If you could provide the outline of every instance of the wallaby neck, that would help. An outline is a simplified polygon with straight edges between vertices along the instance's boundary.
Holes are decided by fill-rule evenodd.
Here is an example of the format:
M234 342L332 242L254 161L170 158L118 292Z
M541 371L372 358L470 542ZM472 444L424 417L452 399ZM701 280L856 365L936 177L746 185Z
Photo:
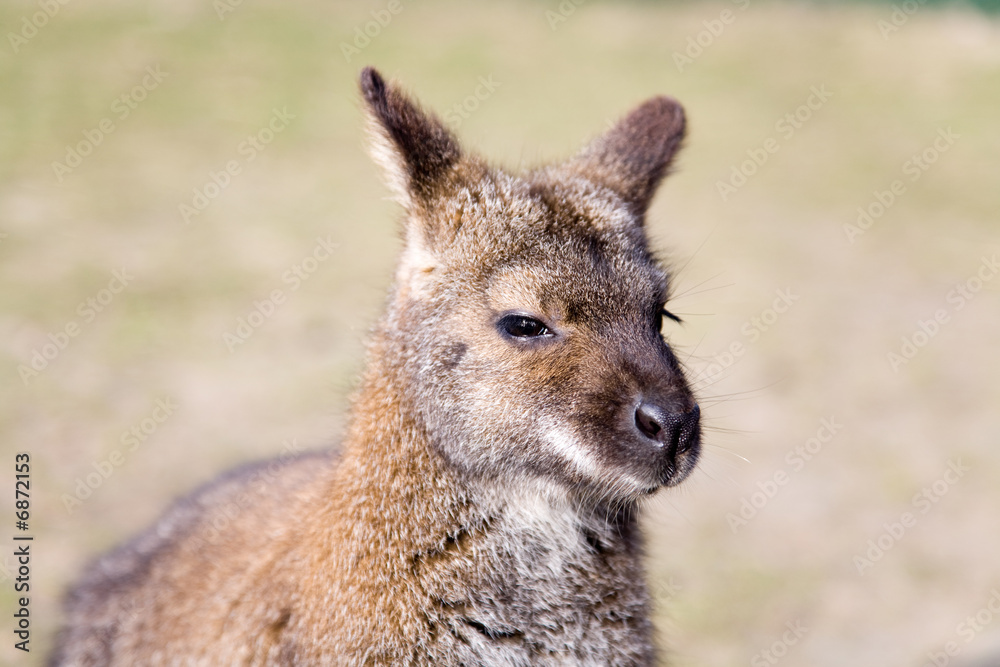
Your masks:
M407 405L402 393L401 365L377 349L382 346L376 340L361 389L354 402L352 419L343 446L342 459L333 472L333 493L348 503L349 509L344 515L353 522L352 532L362 538L376 540L395 553L396 557L406 559L441 542L468 522L475 522L471 499L463 481L430 446L426 430Z

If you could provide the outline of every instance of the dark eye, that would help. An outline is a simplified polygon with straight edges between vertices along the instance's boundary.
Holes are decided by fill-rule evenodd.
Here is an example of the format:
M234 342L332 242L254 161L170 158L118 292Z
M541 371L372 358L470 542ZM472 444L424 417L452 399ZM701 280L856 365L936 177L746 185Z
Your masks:
M498 321L497 325L500 331L512 337L519 338L532 338L551 335L550 330L541 322L536 319L527 316L514 314L510 314L503 317Z

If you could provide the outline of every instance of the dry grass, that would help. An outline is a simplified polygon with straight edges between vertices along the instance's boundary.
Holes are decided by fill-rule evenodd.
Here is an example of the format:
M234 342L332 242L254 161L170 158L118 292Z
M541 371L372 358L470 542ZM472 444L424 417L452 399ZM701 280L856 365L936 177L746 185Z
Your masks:
M88 558L147 524L176 496L240 460L277 454L288 440L312 448L335 440L361 359L362 341L380 306L396 250L394 209L364 153L354 79L362 64L376 63L442 112L474 92L480 75L501 84L458 128L467 143L511 166L562 156L645 96L666 91L685 102L692 125L687 151L653 208L651 230L679 270L674 309L689 321L672 335L700 382L710 433L705 465L685 486L662 495L649 506L650 568L661 598L660 624L676 665L746 665L796 620L809 630L782 661L795 665L916 666L954 639L966 659L1000 639L1000 617L967 642L956 626L985 606L1000 581L1000 435L997 337L1000 332L1000 277L990 282L959 310L948 293L999 251L997 175L1000 171L1000 25L971 11L922 9L886 39L876 26L890 8L768 4L585 4L551 30L545 13L559 3L455 6L430 1L410 4L349 64L339 47L378 9L303 2L244 3L220 20L209 3L159 1L147 7L115 2L68 4L29 42L0 59L0 350L6 371L0 388L3 488L9 489L15 450L33 455L33 658L39 658L57 623L59 594ZM61 500L122 445L121 434L147 417L163 397L177 401L178 409L70 514ZM852 559L906 510L916 513L917 523L861 577ZM275 288L288 300L231 354L222 336ZM787 484L735 535L725 518L777 471L788 472ZM897 178L906 190L864 235L850 243L842 228ZM781 148L724 202L716 184L770 136ZM242 172L188 225L177 211L231 159ZM22 383L17 369L71 320L81 330L39 376ZM116 129L60 183L51 166L106 117ZM950 318L912 360L893 371L886 357L940 308ZM736 19L681 73L671 55L727 8ZM911 499L959 458L971 468L923 515ZM124 266L135 278L89 323L76 309ZM903 170L909 157L931 146L940 127L960 136L915 183ZM296 116L252 162L237 147L267 123L275 107ZM281 276L311 252L319 236L339 246L295 292ZM798 472L785 455L815 435L824 417L843 425L832 440ZM169 74L124 120L111 104L141 81L147 64ZM834 93L790 138L775 123L807 100L813 85ZM743 331L771 305L779 288L799 298L754 340ZM4 32L38 7L20 1L0 7ZM706 378L706 367L735 341L745 346L735 363ZM23 665L6 629L0 661ZM8 581L0 594L7 629L14 595Z

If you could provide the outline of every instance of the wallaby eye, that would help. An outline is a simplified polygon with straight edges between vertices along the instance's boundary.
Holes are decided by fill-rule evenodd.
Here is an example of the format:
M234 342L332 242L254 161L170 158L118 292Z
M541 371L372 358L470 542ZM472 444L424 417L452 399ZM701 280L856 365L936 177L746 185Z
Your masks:
M552 335L551 331L544 324L538 320L524 315L514 314L509 314L501 318L497 324L498 329L507 335L516 338L533 338Z

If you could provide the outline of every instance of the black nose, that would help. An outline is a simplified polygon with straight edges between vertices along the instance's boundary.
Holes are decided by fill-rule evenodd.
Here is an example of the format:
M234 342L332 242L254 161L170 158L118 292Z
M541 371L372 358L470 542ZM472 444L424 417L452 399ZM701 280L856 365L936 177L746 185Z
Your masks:
M654 404L642 402L636 410L635 421L637 428L647 437L657 442L662 446L667 446L672 454L679 454L688 450L696 441L699 433L700 409L697 404L689 411L684 413L670 412Z

